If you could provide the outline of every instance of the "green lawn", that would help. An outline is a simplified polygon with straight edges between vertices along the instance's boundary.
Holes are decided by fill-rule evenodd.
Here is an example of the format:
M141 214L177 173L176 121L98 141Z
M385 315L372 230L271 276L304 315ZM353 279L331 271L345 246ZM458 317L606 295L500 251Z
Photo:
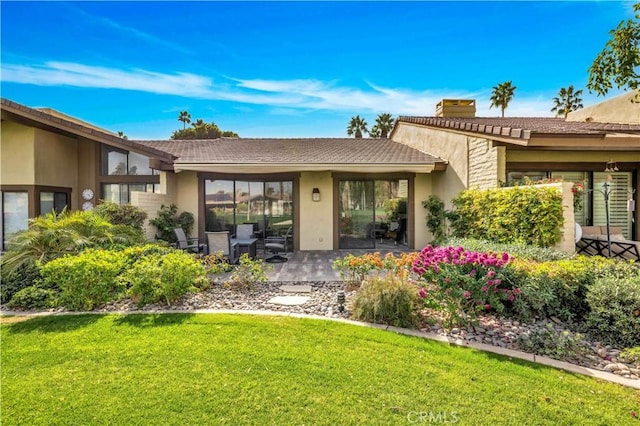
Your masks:
M2 324L1 329L1 425L51 425L62 424L159 425L268 424L272 425L425 424L443 422L477 425L511 424L516 425L605 425L640 424L631 414L639 411L640 391L505 357L373 329L320 320L234 315L165 314L161 315L93 315L42 317Z

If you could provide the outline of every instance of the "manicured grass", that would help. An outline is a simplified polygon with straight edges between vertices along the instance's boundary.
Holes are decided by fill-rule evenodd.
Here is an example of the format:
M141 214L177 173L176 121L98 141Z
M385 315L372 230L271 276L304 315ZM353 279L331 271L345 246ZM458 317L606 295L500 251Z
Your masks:
M545 367L486 353L372 329L319 320L233 315L164 314L160 315L91 315L44 317L6 323L1 326L2 352L1 425L86 425L91 424L140 425L268 424L272 425L427 424L436 420L478 425L512 424L517 425L587 425L640 424L631 414L639 411L639 391Z

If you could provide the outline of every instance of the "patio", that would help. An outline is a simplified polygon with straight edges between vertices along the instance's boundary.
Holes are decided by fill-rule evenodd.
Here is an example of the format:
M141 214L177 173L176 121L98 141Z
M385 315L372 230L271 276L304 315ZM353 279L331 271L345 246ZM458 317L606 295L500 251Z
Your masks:
M314 251L299 251L287 254L288 261L283 263L274 263L272 271L268 273L269 281L288 282L300 282L341 281L339 273L333 269L333 262L337 259L344 257L349 254L360 255L370 252L379 252L384 255L390 252L397 256L401 253L413 251L404 246L398 245L386 249L382 248L375 250L358 250ZM257 257L264 258L264 252L259 249Z

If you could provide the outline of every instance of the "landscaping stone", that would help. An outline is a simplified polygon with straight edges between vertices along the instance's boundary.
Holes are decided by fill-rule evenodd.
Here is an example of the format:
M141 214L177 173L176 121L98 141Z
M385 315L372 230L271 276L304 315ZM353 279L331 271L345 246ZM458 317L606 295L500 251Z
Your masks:
M309 285L282 285L280 288L282 291L290 293L310 293L312 289L313 288Z
M276 296L270 299L269 299L268 303L272 304L289 306L302 305L308 302L310 298L305 296Z

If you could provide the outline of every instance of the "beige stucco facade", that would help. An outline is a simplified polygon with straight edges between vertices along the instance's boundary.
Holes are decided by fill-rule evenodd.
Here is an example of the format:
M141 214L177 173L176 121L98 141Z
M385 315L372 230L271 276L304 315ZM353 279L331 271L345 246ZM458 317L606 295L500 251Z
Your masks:
M432 193L443 199L448 206L451 199L464 189L475 187L483 189L497 187L500 182L505 180L505 170L506 152L504 147L495 145L489 140L457 133L432 129L424 126L399 122L396 127L392 136L393 140L446 160L448 164L446 171L432 173Z
M36 129L12 122L3 122L1 128L0 148L1 168L1 183L4 185L35 185L35 135Z
M333 250L334 215L333 179L330 171L323 172L302 172L300 176L298 190L299 210L299 224L298 228L300 231L299 250ZM320 192L320 201L312 201L312 194L313 188L318 188Z
M640 103L636 101L640 98L640 90L635 90L624 93L607 101L569 113L566 121L596 121L608 123L640 124Z

